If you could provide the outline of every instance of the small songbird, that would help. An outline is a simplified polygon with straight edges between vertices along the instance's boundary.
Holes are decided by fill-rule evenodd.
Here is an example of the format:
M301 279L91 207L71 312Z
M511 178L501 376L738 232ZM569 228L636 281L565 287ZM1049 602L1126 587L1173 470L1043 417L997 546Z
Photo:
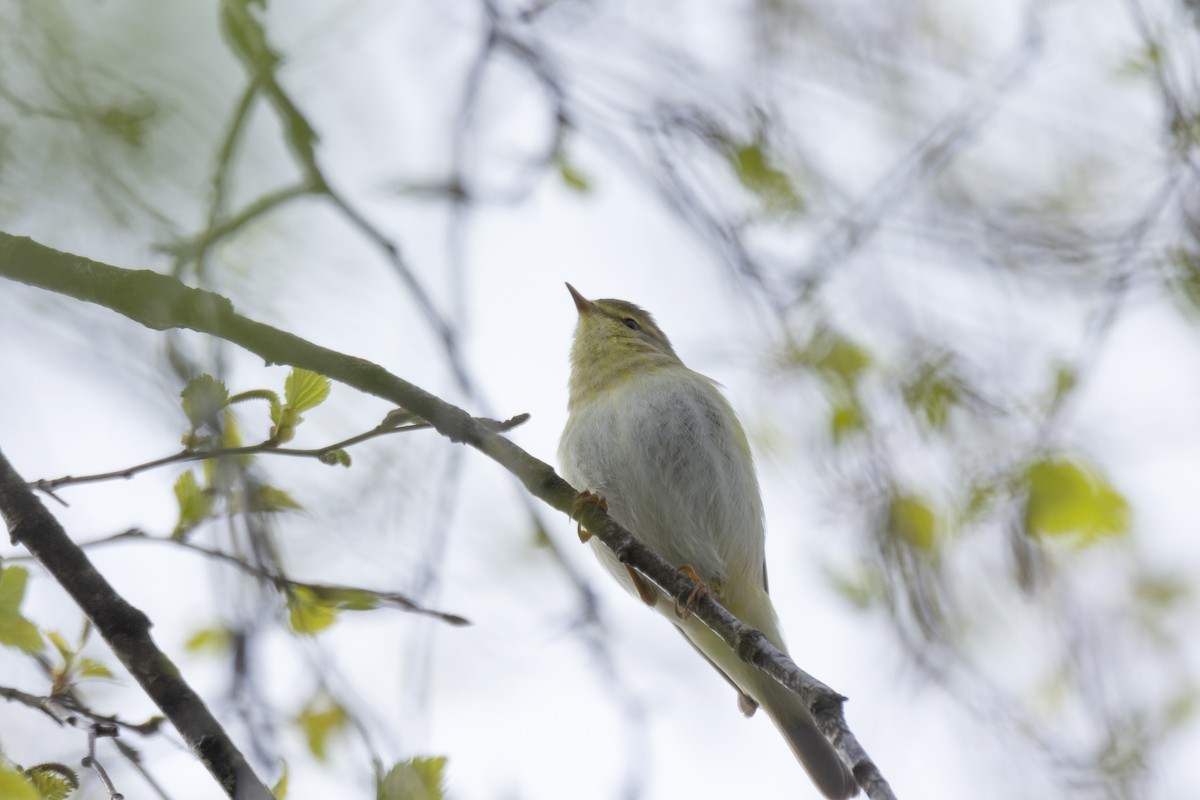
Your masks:
M610 516L667 561L690 572L736 617L762 632L780 650L785 648L768 591L764 547L764 513L748 440L730 404L712 380L686 367L649 313L629 302L609 299L590 301L567 284L579 313L572 349L567 422L558 451L564 477L575 487L600 499ZM664 599L655 585L618 561L611 551L592 539L593 548L603 565L620 583L663 612L737 691L740 710L748 716L761 705L822 793L833 800L843 800L857 794L858 787L851 772L817 728L799 697L741 658L697 618Z

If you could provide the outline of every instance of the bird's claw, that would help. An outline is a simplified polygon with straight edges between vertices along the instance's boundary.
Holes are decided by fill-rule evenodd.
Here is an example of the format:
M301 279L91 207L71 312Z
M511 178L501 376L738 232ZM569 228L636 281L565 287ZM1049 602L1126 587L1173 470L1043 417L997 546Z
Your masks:
M607 511L607 502L605 498L586 489L576 497L572 504L570 516L577 521L577 531L580 541L586 543L593 535L583 527L583 523L578 518L588 506L594 506L603 511Z
M687 620L693 613L698 604L701 597L712 592L710 585L701 579L691 565L683 565L675 573L685 575L693 581L696 585L689 594L685 601L681 604L678 597L675 601L675 614L681 620Z

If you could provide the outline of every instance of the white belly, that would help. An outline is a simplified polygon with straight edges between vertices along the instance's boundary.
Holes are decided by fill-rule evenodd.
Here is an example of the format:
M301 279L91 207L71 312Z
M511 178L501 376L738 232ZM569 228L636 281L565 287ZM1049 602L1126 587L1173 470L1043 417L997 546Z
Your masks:
M590 490L606 498L609 514L667 561L677 566L691 565L703 579L719 590L726 582L747 587L749 580L761 587L764 555L762 507L755 475L743 432L728 404L711 382L694 372L670 370L632 378L573 411L560 443L559 456L565 478L579 490ZM608 550L596 542L600 558L619 581L632 588L628 576Z

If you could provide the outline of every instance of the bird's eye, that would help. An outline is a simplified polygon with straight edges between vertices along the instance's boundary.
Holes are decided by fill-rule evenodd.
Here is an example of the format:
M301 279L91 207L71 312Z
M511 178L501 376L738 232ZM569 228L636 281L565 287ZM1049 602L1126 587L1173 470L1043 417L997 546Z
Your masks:
M640 331L640 326L638 322L631 317L623 318L623 324L630 329L634 331Z

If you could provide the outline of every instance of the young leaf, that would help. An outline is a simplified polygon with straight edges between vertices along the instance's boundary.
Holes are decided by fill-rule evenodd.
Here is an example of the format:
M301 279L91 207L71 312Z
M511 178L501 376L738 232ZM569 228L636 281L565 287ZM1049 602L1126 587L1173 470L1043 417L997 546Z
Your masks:
M24 568L15 566L0 569L0 644L20 649L28 653L40 653L44 647L44 642L38 629L35 625L20 614L20 606L24 596L28 573Z
M804 212L805 203L789 176L773 164L770 156L760 143L752 143L733 148L729 156L730 162L741 184L761 199L766 210L771 213L790 212Z
M937 516L925 501L915 496L898 495L893 497L889 509L888 523L890 532L895 536L921 551L931 552L937 543L938 525Z
M303 635L313 635L333 625L337 618L337 609L321 599L316 592L306 587L299 586L294 588L288 593L287 602L289 613L289 625L294 632Z
M348 610L371 610L379 607L381 600L377 593L365 589L345 588L337 588L320 592L322 601L339 609Z
M302 412L315 407L320 404L328 397L330 390L330 379L317 373L295 367L289 374L285 382L285 402L297 412Z
M865 423L860 405L852 398L834 405L830 417L830 427L832 438L835 443L840 443L848 436L864 429Z
M74 659L76 652L70 645L62 635L55 631L47 631L45 635L51 642L58 652L64 663L69 663Z
M224 384L208 374L202 374L191 379L181 392L183 410L194 428L199 428L228 404L228 391Z
M251 512L272 513L286 511L303 510L303 506L295 500L284 490L268 485L256 485L249 491L249 501L246 508Z
M297 722L304 733L310 750L317 759L323 761L327 755L327 750L330 739L347 725L349 719L347 711L331 699L326 697L312 702L298 714Z
M190 470L180 474L175 483L174 490L179 510L178 520L171 537L179 541L189 532L211 516L214 503L213 493L199 486L194 473Z
M320 462L327 465L341 465L345 467L351 466L351 458L348 452L344 449L336 449L322 454L318 457Z
M288 781L289 773L288 766L286 761L282 761L282 773L271 789L272 794L275 800L285 800L288 789Z
M959 381L946 367L944 363L932 362L923 365L912 379L902 387L902 396L911 413L919 418L931 429L940 430L945 428L950 409L959 402L962 388Z
M869 352L856 343L830 328L822 325L815 333L810 340L802 345L791 345L786 355L788 361L815 370L829 383L842 387L853 386L873 362Z
M96 678L104 678L111 679L115 677L106 665L96 659L88 658L81 658L78 663L78 670L81 677Z
M377 800L443 800L445 795L444 782L445 757L436 757L428 758L419 757L397 763L377 783Z
M218 626L218 627L203 628L191 636L185 644L185 648L188 652L222 654L228 651L233 642L233 634L228 628Z
M0 796L6 800L41 800L41 797L34 783L22 772L0 765Z
M1129 525L1129 509L1127 501L1097 470L1077 460L1061 456L1049 456L1027 466L1023 476L1028 497L1025 514L1025 526L1027 534L1039 538L1073 536L1080 545L1086 546L1105 536L1114 536L1126 533Z
M555 156L555 163L558 167L559 175L567 187L579 194L588 194L591 190L590 180L571 162L566 153L561 150Z
M41 800L64 800L80 787L77 773L71 768L59 763L43 763L25 769L25 775L36 789ZM9 797L1 793L0 796Z

